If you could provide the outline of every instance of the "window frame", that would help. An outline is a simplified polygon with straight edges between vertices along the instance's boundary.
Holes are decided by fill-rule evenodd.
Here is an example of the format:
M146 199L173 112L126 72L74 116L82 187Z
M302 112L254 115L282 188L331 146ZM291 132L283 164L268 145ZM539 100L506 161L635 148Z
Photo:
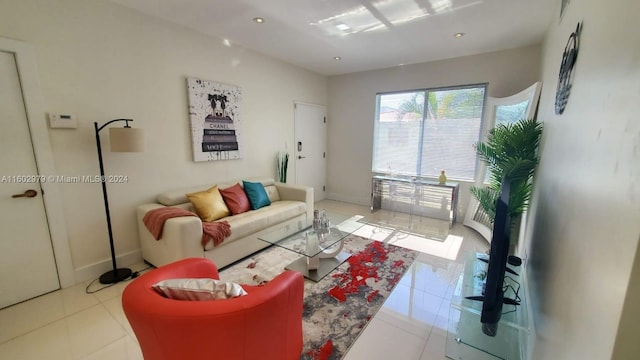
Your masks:
M422 92L424 95L423 114L420 123L420 129L416 167L414 173L396 171L392 171L392 175L407 176L418 178L436 178L438 176L420 175L422 164L422 154L424 142L424 128L428 113L429 92L435 92L456 90L484 88L482 100L482 110L479 115L480 119L480 124L476 140L476 143L482 140L487 124L485 123L489 85L488 82L457 85L412 89L393 91L377 92L376 96L374 116L374 124L372 156L372 162L371 167L373 175L380 174L390 174L375 168L376 158L376 147L377 143L380 119L381 101L382 96L409 93L418 93ZM480 162L476 155L474 161L473 178L469 179L463 178L458 178L454 175L446 174L450 180L454 180L468 182L477 182L480 166Z

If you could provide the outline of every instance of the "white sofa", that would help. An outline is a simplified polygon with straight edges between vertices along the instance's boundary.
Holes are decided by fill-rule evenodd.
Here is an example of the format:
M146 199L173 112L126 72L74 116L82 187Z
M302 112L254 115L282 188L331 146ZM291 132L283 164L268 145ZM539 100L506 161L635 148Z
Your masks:
M231 229L231 235L215 248L210 243L203 249L201 242L203 232L201 219L196 216L188 216L172 218L166 221L161 238L157 241L143 223L144 216L150 210L167 206L179 207L193 212L194 210L186 194L205 190L216 184L210 184L168 191L158 195L155 203L141 205L137 209L137 218L140 241L144 260L155 266L161 266L183 258L194 257L202 257L210 259L220 268L228 265L268 246L268 243L258 239L260 235L267 233L287 224L293 224L299 227L311 222L313 218L313 188L276 182L268 178L253 178L244 180L262 183L271 201L271 205L255 210L223 218L216 221L227 221ZM217 184L221 190L237 183L243 184L239 181Z

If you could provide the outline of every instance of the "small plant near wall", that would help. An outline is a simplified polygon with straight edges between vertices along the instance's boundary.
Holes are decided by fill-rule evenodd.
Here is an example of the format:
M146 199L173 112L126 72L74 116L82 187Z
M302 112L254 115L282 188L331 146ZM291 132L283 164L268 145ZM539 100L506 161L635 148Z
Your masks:
M289 154L286 152L282 152L282 151L278 153L277 160L277 165L278 181L284 183L286 183L288 162Z
M504 176L510 181L510 194L508 211L511 218L512 224L518 222L521 215L526 209L531 195L533 185L532 181L535 169L539 161L537 150L540 142L542 131L542 124L533 119L524 119L513 123L499 124L489 132L486 142L480 142L476 144L476 151L481 161L486 162L489 175L488 183L484 186L472 186L471 192L477 200L490 219L494 219L496 202L500 191L500 185Z

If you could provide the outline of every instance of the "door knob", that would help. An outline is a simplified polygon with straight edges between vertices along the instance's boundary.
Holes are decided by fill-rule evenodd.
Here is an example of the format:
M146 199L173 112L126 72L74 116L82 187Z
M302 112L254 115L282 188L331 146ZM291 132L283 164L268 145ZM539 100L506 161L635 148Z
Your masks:
M302 156L298 156L298 159L303 159L307 157Z
M38 192L37 191L32 189L29 189L24 192L25 193L20 194L16 194L12 195L12 198L28 197L31 198L37 196Z

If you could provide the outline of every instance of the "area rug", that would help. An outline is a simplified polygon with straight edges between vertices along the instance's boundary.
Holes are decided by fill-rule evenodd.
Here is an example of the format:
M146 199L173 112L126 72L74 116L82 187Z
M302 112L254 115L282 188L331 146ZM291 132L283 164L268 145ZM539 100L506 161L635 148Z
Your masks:
M419 252L353 235L346 238L343 250L353 254L348 260L318 282L305 279L303 318L303 350L300 359L341 359L369 321L376 313L417 256ZM273 246L220 272L222 280L255 285L272 279L284 270L285 266L297 259L300 255L284 249Z

